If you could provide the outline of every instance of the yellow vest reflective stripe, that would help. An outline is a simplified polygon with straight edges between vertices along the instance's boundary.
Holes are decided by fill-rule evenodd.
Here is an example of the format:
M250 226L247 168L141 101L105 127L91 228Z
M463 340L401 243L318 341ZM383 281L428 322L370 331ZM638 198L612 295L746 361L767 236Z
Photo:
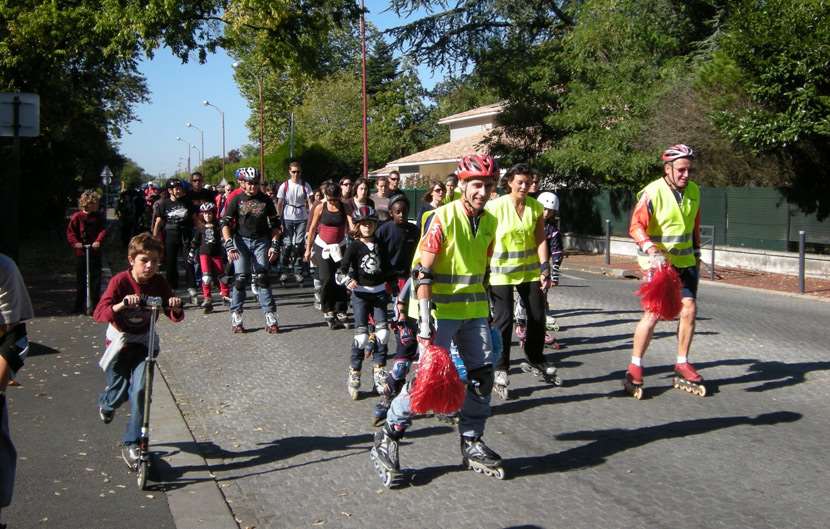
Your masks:
M454 201L433 211L441 225L444 237L441 253L437 254L433 267L432 299L435 305L435 319L440 320L459 320L479 318L489 317L489 302L483 282L487 265L487 253L493 241L496 231L496 218L485 211L479 219L475 238L472 233L472 228L461 201ZM409 317L418 318L417 294L414 287L408 308ZM420 244L413 259L413 266L420 261Z
M493 254L490 260L490 285L515 285L539 279L540 269L536 239L536 227L544 211L542 206L535 198L526 197L524 213L521 219L517 213L513 202L509 194L487 202L485 209L496 217L498 224Z
M693 244L693 233L695 221L700 205L700 194L699 187L693 182L688 182L679 205L674 194L663 177L650 183L642 190L637 195L638 200L645 192L650 198L653 210L647 231L651 241L666 254L667 258L671 264L679 268L691 267L696 265ZM642 268L649 268L649 257L638 247L638 262Z

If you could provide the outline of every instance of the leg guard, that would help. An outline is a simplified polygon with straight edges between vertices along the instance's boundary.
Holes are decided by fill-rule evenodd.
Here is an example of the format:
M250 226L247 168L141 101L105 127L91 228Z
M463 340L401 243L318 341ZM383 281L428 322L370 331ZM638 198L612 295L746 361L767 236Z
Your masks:
M246 288L250 281L250 275L243 273L235 275L235 280L234 287L244 294Z
M267 273L257 273L253 275L254 285L258 288L266 288L264 289L270 288L270 281L269 277Z
M202 284L203 286L207 286L209 288L212 284L213 280L213 276L209 274L203 274L202 277Z
M384 345L388 344L390 334L385 322L377 324L376 331L376 336L378 343Z
M355 334L353 343L359 350L363 351L366 347L368 343L369 339L369 334L367 333L365 328L359 328Z
M489 396L492 391L494 382L494 370L492 365L486 365L468 372L468 377L469 381L468 386L471 391L477 395L482 397Z

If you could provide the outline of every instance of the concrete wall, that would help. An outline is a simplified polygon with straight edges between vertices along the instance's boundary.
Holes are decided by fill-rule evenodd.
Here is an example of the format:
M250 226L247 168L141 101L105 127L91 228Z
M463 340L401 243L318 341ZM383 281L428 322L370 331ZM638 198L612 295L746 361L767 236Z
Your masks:
M798 275L798 253L750 249L725 246L715 246L715 267L739 268L763 272L793 275ZM563 241L566 250L576 250L595 253L605 253L605 237L578 236L573 234L564 234ZM830 279L830 255L807 254L805 260L805 276L820 279ZM636 257L636 247L630 238L622 237L611 237L611 255ZM702 260L707 264L711 262L711 253L709 249L702 248Z

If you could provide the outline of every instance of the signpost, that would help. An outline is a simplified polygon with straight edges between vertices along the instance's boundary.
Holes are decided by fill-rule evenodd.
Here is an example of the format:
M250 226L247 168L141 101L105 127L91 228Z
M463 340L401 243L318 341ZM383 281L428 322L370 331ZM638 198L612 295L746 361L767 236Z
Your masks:
M30 93L0 93L0 137L11 137L11 153L9 162L10 174L0 182L0 187L4 201L7 221L0 224L0 250L17 261L19 244L19 215L18 211L20 172L20 137L39 137L39 95Z

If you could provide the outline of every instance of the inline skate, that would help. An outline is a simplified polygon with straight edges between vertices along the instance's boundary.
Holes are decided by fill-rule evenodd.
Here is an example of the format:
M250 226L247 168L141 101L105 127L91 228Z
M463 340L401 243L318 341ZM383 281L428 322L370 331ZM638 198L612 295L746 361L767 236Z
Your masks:
M361 374L360 370L350 368L348 378L348 392L352 400L357 400L359 395L359 391L361 380Z
M243 324L242 313L240 312L231 312L232 331L234 334L239 333L244 333L245 331Z
M279 329L276 314L273 312L269 312L265 314L265 329L268 334L279 334Z
M644 395L643 382L643 368L632 363L628 367L623 382L623 386L626 392L638 400L642 399Z
M696 370L692 364L689 363L675 364L675 375L673 378L673 387L701 397L705 397L707 393L707 388L703 383L703 379Z
M557 350L561 348L556 338L556 334L560 328L555 318L550 315L546 315L545 322L545 327L546 331L545 336L545 344Z
M557 369L551 362L545 362L542 364L535 364L528 362L522 362L520 366L523 372L532 374L543 379L546 382L558 386L562 386L562 381L557 373Z
M478 473L482 473L488 476L494 477L500 480L505 478L505 471L501 465L502 461L500 456L487 446L480 437L466 437L462 436L460 439L460 448L462 456L462 465Z
M509 379L507 371L497 370L495 372L494 379L493 390L500 399L505 400L509 400L510 396L508 387L509 385Z
M373 446L370 453L370 458L377 473L386 488L392 488L401 485L405 477L400 468L398 449L398 441L403 437L403 431L398 431L386 423L380 430L375 432Z

